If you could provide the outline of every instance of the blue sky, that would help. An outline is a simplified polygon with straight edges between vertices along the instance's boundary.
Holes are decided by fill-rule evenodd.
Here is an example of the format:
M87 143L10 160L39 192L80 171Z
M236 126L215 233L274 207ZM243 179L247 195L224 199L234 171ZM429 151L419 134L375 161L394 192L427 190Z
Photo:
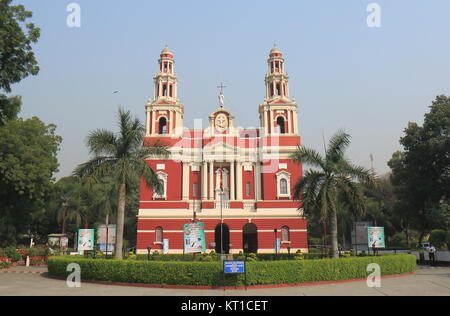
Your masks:
M194 118L206 119L217 106L218 82L226 82L226 107L236 116L237 124L243 127L258 126L258 106L263 100L267 56L274 43L284 52L287 70L290 76L290 91L299 104L299 127L304 145L322 150L322 133L328 138L341 127L353 136L348 155L355 163L370 167L370 152L374 155L376 172L384 173L389 170L386 164L394 151L400 149L399 138L409 121L421 122L432 100L439 94L450 94L450 43L448 39L450 28L450 0L393 0L376 1L382 8L382 28L368 28L366 6L375 1L355 0L266 1L262 0L235 1L196 0L188 1L146 1L80 0L76 1L52 0L19 0L34 13L33 22L43 30L40 40L34 47L41 70L39 76L31 77L14 86L13 93L23 95L22 117L39 116L44 122L57 124L57 133L64 138L59 156L60 170L58 177L69 175L76 165L89 159L84 140L89 131L98 128L115 129L116 109L121 105L144 120L144 105L152 92L152 78L157 69L158 54L167 43L175 54L177 73L180 81L179 96L185 107L185 125L192 128ZM71 1L81 5L81 28L68 28L66 7Z

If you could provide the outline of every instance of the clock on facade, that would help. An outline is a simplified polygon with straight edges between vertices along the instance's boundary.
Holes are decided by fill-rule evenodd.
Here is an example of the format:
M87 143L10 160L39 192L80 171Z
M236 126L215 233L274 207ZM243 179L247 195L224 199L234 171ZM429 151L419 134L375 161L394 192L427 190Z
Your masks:
M228 127L228 118L225 114L221 113L217 115L215 121L215 126L217 130L221 132L225 131Z

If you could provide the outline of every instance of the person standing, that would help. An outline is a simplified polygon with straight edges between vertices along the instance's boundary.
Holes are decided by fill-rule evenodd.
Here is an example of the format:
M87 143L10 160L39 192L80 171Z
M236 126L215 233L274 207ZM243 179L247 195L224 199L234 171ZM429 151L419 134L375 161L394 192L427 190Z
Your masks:
M435 257L436 249L433 245L429 245L431 246L428 248L429 256L430 263L431 261L433 265L434 264L436 260L436 255Z

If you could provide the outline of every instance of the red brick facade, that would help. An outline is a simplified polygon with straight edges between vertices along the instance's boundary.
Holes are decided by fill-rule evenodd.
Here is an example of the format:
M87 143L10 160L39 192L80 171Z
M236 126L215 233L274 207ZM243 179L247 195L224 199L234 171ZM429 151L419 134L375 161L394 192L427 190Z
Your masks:
M161 72L154 77L154 98L146 105L146 137L143 143L150 145L156 142L165 144L171 153L168 159L147 159L150 165L164 184L164 192L158 195L141 181L140 209L138 219L138 253L146 253L148 247L162 252L163 240L168 240L170 253L183 253L183 225L195 220L204 223L207 249L232 253L251 252L274 253L277 238L281 243L281 252L294 251L307 251L307 223L302 211L300 202L293 199L293 187L302 175L302 166L293 162L289 156L302 144L298 133L297 104L289 98L288 77L284 70L284 57L277 48L272 49L268 62L269 71L266 77L266 99L259 107L260 129L245 129L236 127L231 113L225 109L223 92L219 97L219 108L209 116L209 123L206 128L187 130L183 128L184 105L179 104L177 97L177 78L174 71L173 53L166 47L161 54L160 65ZM165 89L171 85L170 93Z

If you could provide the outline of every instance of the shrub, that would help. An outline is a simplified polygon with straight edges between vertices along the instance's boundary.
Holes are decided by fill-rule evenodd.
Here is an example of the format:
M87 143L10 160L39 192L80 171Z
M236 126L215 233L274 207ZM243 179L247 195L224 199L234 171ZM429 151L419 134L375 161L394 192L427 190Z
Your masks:
M450 232L448 232L444 230L433 230L429 239L429 242L437 248L443 248L443 247L448 245L448 241L450 237Z
M191 254L154 254L150 256L150 261L163 261L167 262L171 261L186 262L200 261L204 261L205 256L210 256L212 259L212 261L220 261L220 255L213 252L209 253L211 254L196 255L195 257ZM292 260L296 254L254 254L248 254L244 255L241 251L239 254L232 255L234 260L244 260L246 257L248 261L267 261L288 260ZM308 260L313 259L323 259L325 256L321 253L313 253L301 254L301 252L297 252L297 254L300 254L305 257L303 258ZM138 255L136 260L144 261L148 261L148 255Z
M137 260L137 256L134 254L132 254L128 256L128 260Z
M327 258L325 257L327 256L322 253L306 253L301 255L307 260L322 259Z
M252 253L250 254L246 257L247 262L248 261L249 262L253 262L258 260L258 256L256 254Z
M222 286L224 277L222 272L223 266L222 262L169 262L147 261L122 261L112 260L76 258L67 256L49 258L48 267L50 275L66 278L69 274L66 270L67 265L71 263L78 263L81 268L81 274L82 280L171 285L214 286ZM390 275L416 271L416 260L415 256L403 254L388 256L338 259L306 260L255 261L246 263L247 271L247 285L298 284L312 282L345 280L350 279L366 278L369 274L366 270L368 264L377 263L381 266L382 275ZM243 286L245 279L244 275L227 275L224 282L228 286Z
M31 263L32 267L33 266L45 265L45 261L43 260L32 260Z
M12 264L10 262L0 262L0 267L8 267Z
M340 257L347 258L351 257L352 255L350 251L346 251L341 253L340 252Z
M16 248L11 246L11 247L6 248L5 251L6 256L11 259L12 262L16 262L21 260L21 256L20 254L16 249Z
M308 252L311 254L323 254L323 250L321 249L313 248L309 248Z
M35 247L33 248L27 249L28 256L33 257L45 257L49 256L49 249L47 248L39 247Z
M210 255L202 255L204 256L200 257L200 261L205 262L210 262L214 261L214 258Z
M400 232L401 233L397 233L390 238L389 240L389 244L391 247L398 248L407 248L407 241L404 233Z
M308 237L308 244L311 245L315 246L317 245L321 245L323 244L323 240L322 238Z

